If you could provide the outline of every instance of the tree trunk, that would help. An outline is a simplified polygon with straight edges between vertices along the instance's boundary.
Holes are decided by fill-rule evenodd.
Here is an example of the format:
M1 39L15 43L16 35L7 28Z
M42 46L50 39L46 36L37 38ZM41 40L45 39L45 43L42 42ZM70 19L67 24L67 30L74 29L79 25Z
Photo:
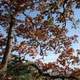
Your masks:
M14 20L13 16L11 16L9 26L10 24L8 31L7 41L4 55L2 61L0 65L0 72L5 72L7 70L7 66L10 54L11 54L12 47L13 37L13 30Z

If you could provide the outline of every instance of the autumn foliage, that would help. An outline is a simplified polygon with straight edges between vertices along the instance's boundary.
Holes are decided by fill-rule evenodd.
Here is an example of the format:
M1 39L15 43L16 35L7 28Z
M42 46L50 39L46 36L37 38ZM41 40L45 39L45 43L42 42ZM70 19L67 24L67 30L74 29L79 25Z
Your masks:
M2 79L7 80L11 80L14 78L12 77L9 79L8 79L11 74L7 74L5 71L9 70L8 69L8 65L13 66L17 68L17 71L22 65L24 68L24 63L26 59L26 55L28 55L34 59L35 59L37 55L41 56L43 58L39 59L39 58L32 63L34 64L29 64L29 66L32 66L36 68L41 76L46 76L46 78L41 80L52 80L57 78L73 80L72 78L76 79L75 80L79 77L80 77L80 69L78 68L74 68L74 69L69 66L73 65L72 66L76 64L78 65L80 61L79 60L79 55L78 53L76 57L74 54L75 54L75 51L73 47L72 46L73 43L77 42L78 35L74 34L71 36L67 35L68 31L69 33L69 26L67 26L67 21L73 22L72 23L73 27L70 27L70 29L74 29L77 30L76 21L74 16L74 9L75 9L79 9L80 7L80 1L78 0L1 0L0 3L0 29L3 31L0 31L0 60L1 58L0 66L0 70L3 74L5 72L5 76L2 77ZM44 63L44 56L46 56L50 54L50 51L57 55L58 53L59 55L57 59L56 62ZM49 53L46 52L49 51ZM77 49L76 52L77 54ZM73 10L73 6L74 8ZM14 66L13 64L14 62Z

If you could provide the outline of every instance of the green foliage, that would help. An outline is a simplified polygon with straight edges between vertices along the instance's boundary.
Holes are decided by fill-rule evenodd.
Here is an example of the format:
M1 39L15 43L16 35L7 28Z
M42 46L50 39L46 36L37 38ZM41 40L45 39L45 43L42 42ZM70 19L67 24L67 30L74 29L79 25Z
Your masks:
M35 64L33 63L28 61L24 61L26 62L24 63L18 61L18 57L16 55L15 57L16 59L8 64L7 73L7 77L6 75L7 78L11 77L12 80L45 80L43 78L45 77L41 76L40 76L36 68L33 67L28 64Z

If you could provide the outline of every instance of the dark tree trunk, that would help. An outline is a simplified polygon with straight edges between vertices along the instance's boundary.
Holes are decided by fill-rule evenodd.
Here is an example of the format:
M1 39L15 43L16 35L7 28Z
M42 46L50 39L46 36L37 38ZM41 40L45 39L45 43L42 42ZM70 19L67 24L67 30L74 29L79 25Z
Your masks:
M13 16L11 16L9 26L7 38L7 41L4 55L2 61L0 65L1 65L0 70L1 68L0 72L1 71L3 72L7 70L7 66L10 54L11 54L12 47L13 35L13 30L14 20Z

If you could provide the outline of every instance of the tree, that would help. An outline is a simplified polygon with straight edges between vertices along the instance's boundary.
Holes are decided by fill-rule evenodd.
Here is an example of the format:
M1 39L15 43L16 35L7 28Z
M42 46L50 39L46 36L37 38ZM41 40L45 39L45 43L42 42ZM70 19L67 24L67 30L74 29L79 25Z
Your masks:
M80 6L80 1L78 0L2 0L4 1L0 1L0 27L4 29L6 34L5 36L2 31L2 33L0 33L0 51L1 49L0 55L3 56L2 59L0 66L0 72L4 73L7 69L8 64L11 63L12 60L15 59L13 55L11 54L14 52L19 55L18 62L23 63L21 62L25 61L25 55L30 54L28 55L33 56L34 59L37 54L44 56L51 53L47 53L47 51L54 51L54 54L59 54L60 52L60 55L55 63L44 64L38 60L37 60L35 65L31 64L32 66L36 68L41 75L46 76L46 74L49 78L53 79L58 78L64 79L65 78L73 79L72 78L78 79L76 78L75 74L73 78L73 71L74 73L76 69L74 70L69 67L70 63L71 64L79 63L79 59L78 55L77 57L73 55L74 51L74 50L71 46L72 43L76 41L78 36L76 35L71 36L67 36L68 28L66 25L67 24L67 20L72 22L74 27L72 28L76 29L77 28L75 23L74 20L75 19L74 16L73 5L75 8L79 8ZM37 11L37 15L35 17L27 15L27 12L32 12L34 11L36 15L36 11ZM20 41L18 44L18 36L19 38L22 37L24 41ZM20 14L24 16L24 19L20 18ZM22 57L21 55L23 54L24 56ZM49 73L48 71L51 69L51 70ZM6 73L5 74L3 77L5 77ZM50 75L50 73L52 74L54 75ZM77 73L79 73L78 70ZM59 66L61 65L62 67ZM56 14L56 18L55 16ZM61 9L63 10L60 10ZM54 73L55 72L57 73Z

